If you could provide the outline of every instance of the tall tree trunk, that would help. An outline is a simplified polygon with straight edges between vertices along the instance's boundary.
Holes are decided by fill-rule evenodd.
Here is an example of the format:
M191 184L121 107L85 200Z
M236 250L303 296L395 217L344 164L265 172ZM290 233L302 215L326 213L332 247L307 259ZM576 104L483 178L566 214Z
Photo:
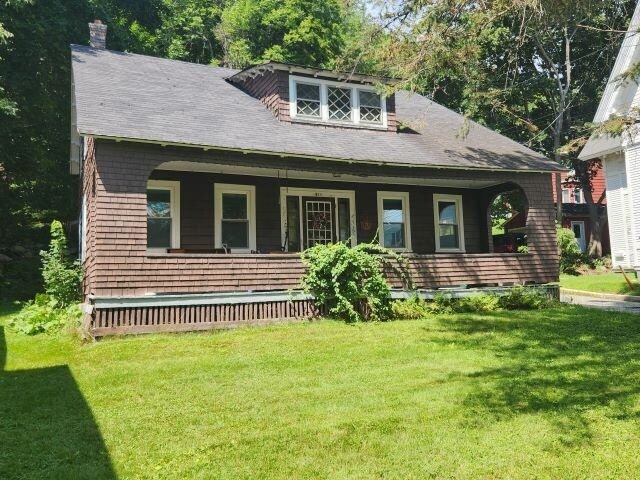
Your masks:
M602 194L599 199L594 200L593 196L592 175L592 166L590 162L584 162L576 159L572 161L572 165L575 172L575 177L582 191L584 199L588 209L590 228L588 251L589 256L594 258L602 256L602 232L605 219L600 213L600 207L605 197L605 193Z

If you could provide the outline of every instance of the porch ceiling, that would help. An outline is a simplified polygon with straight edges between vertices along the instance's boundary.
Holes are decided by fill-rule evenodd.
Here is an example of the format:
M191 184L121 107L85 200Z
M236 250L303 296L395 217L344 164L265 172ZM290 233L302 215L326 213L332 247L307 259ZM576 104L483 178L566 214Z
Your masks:
M215 163L207 163L184 161L170 161L159 166L157 170L197 172L236 175L258 176L285 179L317 180L341 182L410 185L425 186L435 186L480 189L489 187L504 183L504 181L484 178L462 178L454 176L457 172L452 173L451 178L430 178L426 176L420 176L416 170L415 176L382 175L365 173L365 169L362 169L362 173L356 173L316 171L312 169L285 169L265 167L230 165Z

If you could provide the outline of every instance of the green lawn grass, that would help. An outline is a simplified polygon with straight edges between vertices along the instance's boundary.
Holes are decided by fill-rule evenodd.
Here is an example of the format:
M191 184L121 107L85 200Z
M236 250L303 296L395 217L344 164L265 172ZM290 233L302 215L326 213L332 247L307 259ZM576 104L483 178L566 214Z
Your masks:
M633 273L626 274L634 284L636 288L630 289L621 273L608 273L606 274L580 275L577 276L564 274L560 276L560 283L561 287L594 292L631 295L640 295L640 284Z
M640 317L627 314L595 311L566 306L539 312L508 312L485 316L459 315L420 320L350 325L329 320L209 333L125 337L81 346L67 335L24 337L4 328L6 365L0 379L0 478L320 479L529 478L635 478L640 470Z

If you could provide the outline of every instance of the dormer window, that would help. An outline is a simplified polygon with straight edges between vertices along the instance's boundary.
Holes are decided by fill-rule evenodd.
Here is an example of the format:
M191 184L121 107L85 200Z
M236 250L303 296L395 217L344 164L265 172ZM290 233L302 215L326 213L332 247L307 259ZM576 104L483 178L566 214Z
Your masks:
M297 83L296 86L297 108L297 113L299 117L314 118L321 118L320 86L318 85L302 83Z
M354 85L342 82L335 82L290 75L290 113L292 119L349 125L354 125L383 128L387 127L386 113L384 97L377 92L373 86Z
M359 90L360 116L360 121L364 123L382 124L382 110L381 97L377 93L361 90Z
M329 120L336 121L343 121L352 122L351 89L329 86L327 89Z

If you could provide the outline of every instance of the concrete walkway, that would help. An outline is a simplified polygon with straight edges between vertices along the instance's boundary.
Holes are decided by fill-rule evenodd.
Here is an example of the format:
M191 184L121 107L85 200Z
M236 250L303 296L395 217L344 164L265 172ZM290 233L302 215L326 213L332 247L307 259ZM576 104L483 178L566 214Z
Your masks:
M584 306L590 308L594 308L611 311L620 311L628 313L633 313L640 314L640 298L629 300L627 296L619 295L600 294L589 292L585 292L560 288L560 301L564 303L574 304Z

